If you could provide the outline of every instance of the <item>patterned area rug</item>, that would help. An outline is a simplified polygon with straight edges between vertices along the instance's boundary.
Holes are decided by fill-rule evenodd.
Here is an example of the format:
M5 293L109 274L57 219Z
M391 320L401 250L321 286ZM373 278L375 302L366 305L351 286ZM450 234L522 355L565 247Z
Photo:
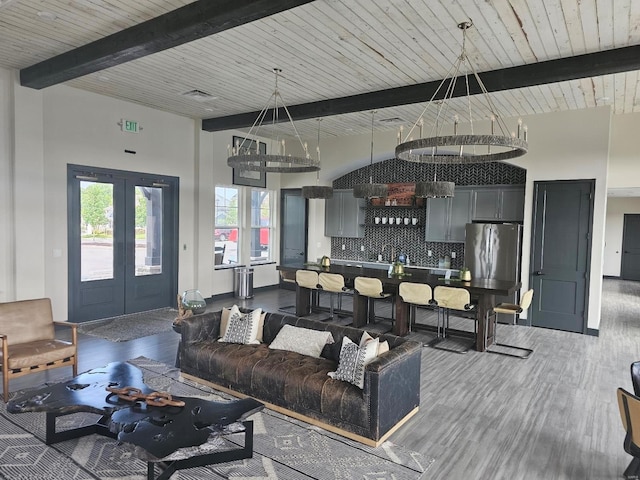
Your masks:
M178 314L177 310L172 308L167 307L161 309L85 322L78 324L78 331L81 333L106 339L115 342L123 342L172 330L172 323Z
M433 460L416 452L408 451L388 441L376 449L266 409L249 418L254 421L254 455L251 459L178 471L171 478L175 480L219 479L252 480L416 480L423 479ZM45 425L45 413L8 414L2 403L0 418L0 478L11 480L21 479L60 480L74 479L141 480L146 478L146 463L138 458L134 448L105 437L93 435L48 446L44 445ZM231 400L229 396L204 386L180 379L178 369L141 357L128 361L142 369L146 384L157 390L168 391L175 395L192 396L215 400ZM57 429L61 430L94 422L97 416L89 414L73 414L58 419ZM230 442L242 442L240 434L224 437Z

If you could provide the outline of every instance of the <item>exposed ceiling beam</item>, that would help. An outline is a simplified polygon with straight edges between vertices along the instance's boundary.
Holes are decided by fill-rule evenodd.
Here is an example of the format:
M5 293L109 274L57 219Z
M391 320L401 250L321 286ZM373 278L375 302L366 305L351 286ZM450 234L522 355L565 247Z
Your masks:
M40 89L70 80L196 40L311 2L311 0L200 0L170 12L59 55L26 68L20 70L20 81L22 86Z
M480 78L489 92L501 91L636 70L640 70L640 45L557 59L480 73ZM308 103L288 106L289 112L294 120L300 120L426 102L435 94L442 80L435 81ZM202 129L209 132L250 127L261 112L255 111L241 114L202 120ZM457 81L453 96L458 97L466 95L465 81ZM470 75L469 84L471 94L481 93L478 83ZM278 108L277 122L289 121L284 108ZM274 115L271 108L265 116L270 122ZM443 88L435 98L440 100L444 95Z

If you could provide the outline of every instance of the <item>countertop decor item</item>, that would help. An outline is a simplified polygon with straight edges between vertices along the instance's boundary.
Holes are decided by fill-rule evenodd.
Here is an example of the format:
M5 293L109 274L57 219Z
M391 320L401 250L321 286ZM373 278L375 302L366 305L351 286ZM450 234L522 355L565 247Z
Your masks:
M278 113L280 106L286 112L295 137L300 143L305 156L297 156L287 155L285 141L278 136L271 140L270 154L262 153L257 149L253 151L247 148L244 140L228 147L229 155L227 162L228 166L249 171L284 173L297 173L318 171L320 168L318 160L311 157L306 143L303 143L294 124L288 109L284 103L278 87L278 79L283 70L274 67L275 81L275 89L265 106L249 130L248 136L254 135L258 137L260 128L268 112L269 105L273 99L273 124L278 123Z
M463 164L479 163L500 161L520 157L528 152L527 127L518 119L517 132L511 132L497 109L486 88L466 52L466 42L468 30L473 26L472 20L468 20L457 24L463 33L462 50L449 72L451 76L445 77L412 127L404 137L402 128L398 134L398 144L395 151L397 159L421 163L448 164L456 163ZM490 119L490 133L477 134L474 129L474 113L476 120ZM432 125L430 136L423 138L423 128L427 112ZM459 118L469 123L467 131L459 132ZM416 129L419 130L419 139L413 139ZM476 111L472 113L472 105Z

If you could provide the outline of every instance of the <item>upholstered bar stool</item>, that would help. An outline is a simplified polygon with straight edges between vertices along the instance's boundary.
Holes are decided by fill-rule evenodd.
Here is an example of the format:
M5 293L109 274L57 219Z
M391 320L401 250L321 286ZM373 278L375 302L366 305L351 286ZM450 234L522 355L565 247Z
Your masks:
M319 281L317 272L308 270L296 270L296 282L299 287L304 288L311 290L312 300L312 305L317 305L318 281Z
M408 324L408 329L410 333L411 331L412 320L415 324L416 319L417 305L428 306L433 305L432 290L431 286L427 284L422 284L407 282L402 282L399 286L399 294L404 302L410 304L410 312Z
M504 347L519 351L521 353L511 353L489 348L486 349L487 352L510 356L523 359L527 359L533 352L532 349L500 343L497 340L497 314L499 313L519 316L523 312L531 306L534 290L530 289L522 295L520 304L502 303L494 307L491 311L487 313L488 317L493 316L493 323L494 341L492 345ZM489 332L485 331L485 344L487 343L488 333Z
M360 295L368 297L368 304L369 322L374 323L375 321L375 300L382 299L387 299L391 298L393 303L394 298L392 294L390 293L383 292L383 286L381 280L377 278L365 277L356 277L354 281L354 290ZM394 318L394 309L392 305L392 312L391 319L393 324Z
M447 338L447 330L449 327L449 319L450 311L453 310L465 312L469 312L474 310L474 306L472 305L469 291L463 288L443 286L436 286L433 293L434 302L438 307L438 335L440 335L440 313L442 313L442 339ZM433 344L434 348L450 351L457 353L466 353L470 347L460 350L452 349L444 347L438 344ZM477 334L477 322L474 316L474 339Z
M345 293L352 293L354 292L345 286L345 281L343 276L339 274L334 274L321 272L318 276L319 280L318 279L319 288L323 291L330 292L330 318L334 319L334 297L338 297L337 306L338 310L342 310L342 295Z

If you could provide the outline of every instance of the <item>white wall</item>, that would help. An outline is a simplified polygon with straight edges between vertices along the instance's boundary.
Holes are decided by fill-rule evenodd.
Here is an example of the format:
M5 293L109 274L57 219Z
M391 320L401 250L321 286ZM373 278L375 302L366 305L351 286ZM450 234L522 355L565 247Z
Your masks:
M13 171L14 131L13 72L0 68L0 303L15 299L15 245L14 240L15 236L13 206Z

